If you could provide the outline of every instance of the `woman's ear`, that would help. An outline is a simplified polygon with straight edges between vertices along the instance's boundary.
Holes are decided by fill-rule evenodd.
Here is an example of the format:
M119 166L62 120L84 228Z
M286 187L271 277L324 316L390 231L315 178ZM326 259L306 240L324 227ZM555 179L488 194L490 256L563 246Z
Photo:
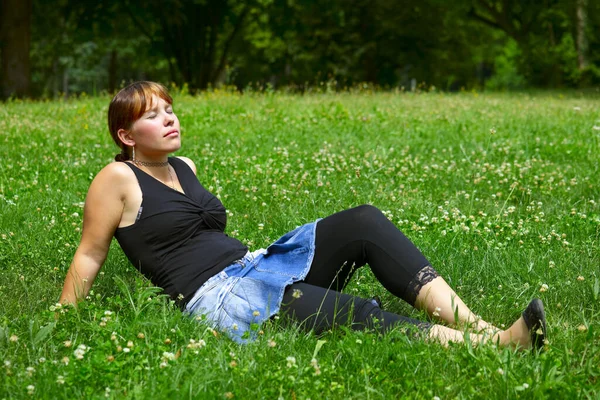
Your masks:
M135 146L135 142L131 136L130 131L120 128L117 132L117 134L122 143L123 143L128 146L131 147Z

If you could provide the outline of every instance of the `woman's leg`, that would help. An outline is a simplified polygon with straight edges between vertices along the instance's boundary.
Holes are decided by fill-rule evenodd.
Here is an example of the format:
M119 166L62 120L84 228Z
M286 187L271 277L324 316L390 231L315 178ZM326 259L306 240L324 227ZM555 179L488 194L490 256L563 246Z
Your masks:
M304 282L297 282L287 288L279 311L301 325L305 330L320 333L339 325L346 325L355 330L362 330L369 329L384 333L396 326L401 325L425 332L431 328L432 324L381 310L375 302L365 299L318 286L311 285Z
M472 344L484 344L489 342L497 344L502 347L510 347L514 348L518 347L527 349L532 346L532 338L527 326L522 317L511 325L511 327L504 331L497 331L493 333L488 333L474 334L463 331L457 330L440 325L433 325L429 331L429 339L436 341L446 346L451 342L457 343L461 343L465 342L467 334Z
M465 324L472 324L479 329L494 328L476 316L437 273L430 265L428 261L409 239L374 206L364 205L331 215L318 222L316 231L315 254L310 271L305 281L310 284L341 291L356 268L369 264L374 274L386 289L415 307L426 310L430 316L440 319L454 326Z
M381 310L377 305L368 300L302 282L298 282L288 287L285 292L280 311L284 315L299 323L305 330L320 333L340 325L346 325L355 330L362 330L369 329L384 333L395 327L405 327L421 333L430 340L446 345L450 342L461 343L465 341L465 332L438 325L434 325ZM492 334L470 334L469 339L474 344L482 344L490 341L501 346L519 346L527 348L531 346L531 337L524 321L521 317L509 329Z
M453 326L460 327L464 326L480 331L484 330L490 332L498 331L498 329L475 315L452 289L442 277L439 276L423 286L417 295L415 303L416 308L424 310L431 316L435 318L446 322Z

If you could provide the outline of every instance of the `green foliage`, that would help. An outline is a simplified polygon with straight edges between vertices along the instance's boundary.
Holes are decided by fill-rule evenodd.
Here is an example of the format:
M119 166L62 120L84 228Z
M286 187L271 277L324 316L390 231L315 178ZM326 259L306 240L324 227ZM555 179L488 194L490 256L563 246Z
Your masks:
M316 337L276 319L262 326L258 340L243 347L185 315L138 274L115 243L89 297L76 308L55 306L81 233L82 206L91 178L119 152L106 133L105 114L109 97L47 102L10 101L1 107L0 234L0 398L249 398L481 398L597 398L600 357L599 271L600 205L597 155L600 149L598 95L575 92L507 95L466 92L462 94L377 92L368 86L355 93L313 93L298 97L276 92L261 94L215 89L194 97L174 91L177 112L182 122L184 147L177 153L195 160L200 181L221 198L229 211L227 233L254 248L263 247L297 225L364 202L374 204L413 240L470 307L484 318L501 326L512 323L532 297L542 297L547 308L550 341L542 355L498 349L493 346L453 345L447 348L406 335L400 328L384 336L341 328ZM366 267L358 270L346 292L364 296L380 295L385 309L418 318L424 317L384 290Z
M522 89L525 85L526 82L524 77L518 73L518 66L520 62L521 51L517 43L513 40L509 39L504 47L503 52L497 56L494 61L494 74L485 84L486 89L496 90L517 89Z
M586 54L588 67L580 67L576 2L566 1L517 3L507 0L459 0L452 2L437 0L394 2L379 0L242 1L238 0L167 1L83 2L68 0L51 2L34 0L31 50L34 96L45 97L85 93L113 92L129 80L150 79L180 87L186 84L192 93L200 89L234 85L239 89L272 87L304 92L327 84L330 90L341 90L365 83L383 88L421 89L435 87L450 91L487 88L497 90L527 87L587 87L599 84L600 2L587 1L585 8L587 19L583 31L588 44Z

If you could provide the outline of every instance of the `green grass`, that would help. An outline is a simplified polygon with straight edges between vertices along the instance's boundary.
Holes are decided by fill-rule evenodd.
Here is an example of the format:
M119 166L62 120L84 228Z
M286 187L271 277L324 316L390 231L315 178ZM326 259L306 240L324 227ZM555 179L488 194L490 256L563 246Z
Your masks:
M298 225L365 202L381 208L416 244L471 308L491 323L509 325L534 296L545 301L549 326L549 344L542 355L466 345L446 348L409 338L398 330L384 337L338 329L318 337L273 321L262 327L264 332L255 343L240 346L183 315L132 268L115 243L87 301L77 309L52 311L79 239L85 195L93 176L119 152L106 131L108 97L41 103L15 102L0 105L0 398L184 398L385 399L397 397L426 398L600 398L600 366L600 198L599 185L600 97L596 94L417 94L395 93L314 94L302 97L279 94L235 94L217 91L197 97L175 96L175 108L183 127L183 147L178 153L196 161L200 182L220 197L230 212L227 232L258 249ZM364 296L381 295L386 309L424 318L384 290L365 267L357 273L346 291ZM81 360L74 354L79 345L86 345ZM191 340L204 340L205 346L189 346Z

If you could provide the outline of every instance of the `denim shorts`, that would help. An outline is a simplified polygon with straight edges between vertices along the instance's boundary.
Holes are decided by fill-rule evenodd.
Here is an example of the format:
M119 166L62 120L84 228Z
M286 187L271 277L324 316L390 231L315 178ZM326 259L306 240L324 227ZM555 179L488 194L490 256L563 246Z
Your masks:
M204 320L213 327L228 334L234 341L242 343L255 338L260 324L271 317L279 311L285 288L292 283L303 280L308 273L314 256L316 228L317 221L303 225L284 235L266 249L261 249L246 255L206 281L196 292L184 309L190 315Z

